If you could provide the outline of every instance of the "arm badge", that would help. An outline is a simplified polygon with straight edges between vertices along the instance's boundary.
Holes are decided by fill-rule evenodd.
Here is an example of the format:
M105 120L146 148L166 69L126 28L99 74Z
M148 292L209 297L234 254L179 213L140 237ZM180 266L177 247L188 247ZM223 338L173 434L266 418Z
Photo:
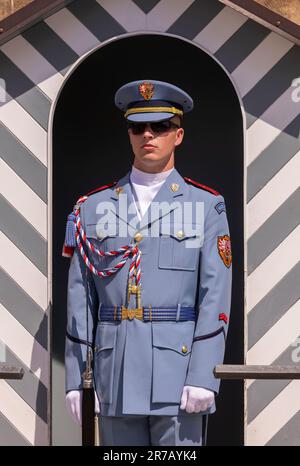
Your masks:
M223 262L227 268L229 268L232 262L232 258L231 245L230 237L227 235L223 235L225 236L218 236L217 238L217 242L218 252Z
M225 207L225 203L223 202L219 202L219 203L215 205L215 208L219 215L220 213L221 215L221 213L226 211Z

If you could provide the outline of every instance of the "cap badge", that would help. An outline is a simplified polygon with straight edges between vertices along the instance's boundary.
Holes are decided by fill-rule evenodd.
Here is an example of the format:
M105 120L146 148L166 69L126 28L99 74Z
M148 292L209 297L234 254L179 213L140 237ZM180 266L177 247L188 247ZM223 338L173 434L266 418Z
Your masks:
M154 86L152 83L148 82L143 82L143 83L139 85L139 91L143 98L148 101L153 97L154 91Z

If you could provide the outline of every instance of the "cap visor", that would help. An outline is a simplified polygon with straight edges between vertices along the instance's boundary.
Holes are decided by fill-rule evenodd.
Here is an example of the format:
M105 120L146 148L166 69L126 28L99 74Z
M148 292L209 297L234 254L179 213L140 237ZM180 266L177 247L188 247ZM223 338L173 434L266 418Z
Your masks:
M165 113L154 112L150 112L148 113L138 113L129 115L127 118L128 121L137 122L150 122L166 120L175 116L175 114L168 112L170 113L164 112Z

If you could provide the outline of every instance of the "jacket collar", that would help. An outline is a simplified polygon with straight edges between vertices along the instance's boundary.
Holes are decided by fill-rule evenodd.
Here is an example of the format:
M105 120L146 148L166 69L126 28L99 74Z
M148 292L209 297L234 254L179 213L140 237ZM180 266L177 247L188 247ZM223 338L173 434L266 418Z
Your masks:
M149 227L156 221L169 213L173 210L172 203L181 200L185 191L185 182L183 178L175 168L174 168L154 197L151 203L158 203L164 202L168 207L162 212L158 208L151 212L151 218L149 218L151 204L141 219L136 225L137 230L138 229ZM130 178L131 169L125 176L118 181L111 195L111 199L112 199L118 202L120 199L120 194L125 194L127 197L127 205L134 205L133 188ZM116 211L118 211L117 207Z

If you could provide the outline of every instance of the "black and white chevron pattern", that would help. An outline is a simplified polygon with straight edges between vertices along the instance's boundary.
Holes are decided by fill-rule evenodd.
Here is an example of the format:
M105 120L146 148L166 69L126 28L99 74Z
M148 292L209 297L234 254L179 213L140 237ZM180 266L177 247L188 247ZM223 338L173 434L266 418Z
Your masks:
M248 315L248 330L247 363L252 364L291 363L291 345L300 334L300 266L299 229L300 207L299 175L300 171L299 105L293 80L300 77L300 50L296 45L216 0L77 0L0 47L0 77L6 81L7 100L0 106L0 185L1 189L0 206L0 276L0 358L25 368L25 376L22 382L0 381L0 430L1 444L30 445L48 445L49 427L47 411L49 385L48 322L48 306L51 298L50 273L51 252L47 181L49 167L48 134L50 112L69 68L85 54L110 38L129 33L151 31L171 34L188 39L211 54L228 72L242 101L246 118L246 149L245 160L247 191L245 202L247 265L246 311ZM275 382L255 381L247 384L247 408L246 445L277 445L300 442L296 437L300 422L300 380Z

